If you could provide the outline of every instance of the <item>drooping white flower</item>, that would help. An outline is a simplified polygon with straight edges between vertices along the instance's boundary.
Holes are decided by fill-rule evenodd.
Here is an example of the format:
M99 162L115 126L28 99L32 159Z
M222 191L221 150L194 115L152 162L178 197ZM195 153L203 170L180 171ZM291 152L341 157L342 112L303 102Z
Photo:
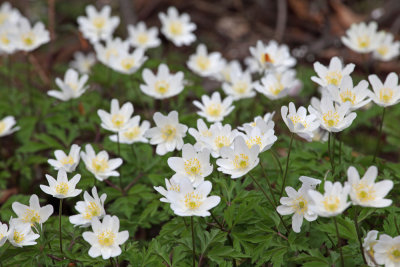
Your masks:
M203 77L212 77L218 74L222 70L223 66L223 62L221 54L217 52L208 53L206 46L203 44L199 44L196 49L196 53L191 55L187 63L188 67L195 73Z
M205 181L198 185L196 189L194 189L192 183L186 178L187 182L181 181L180 186L180 191L178 192L170 190L167 194L167 198L171 204L170 206L176 215L181 216L199 216L203 217L210 216L209 210L213 208L219 204L220 200L220 196L207 196L211 192L212 186L211 182Z
M112 99L111 104L111 109L109 113L101 109L98 110L97 113L101 120L101 127L109 131L117 133L121 131L126 130L133 126L136 121L131 117L134 111L134 108L131 102L125 102L120 108L118 99Z
M194 137L196 141L196 142L194 145L195 149L198 151L200 151L208 147L207 143L204 142L203 138L210 137L212 134L203 119L198 119L197 122L197 129L193 128L189 128L188 133Z
M218 122L211 125L209 131L211 132L206 135L202 135L201 138L203 143L207 145L205 147L211 150L211 155L215 158L220 157L220 152L223 147L229 147L232 145L235 138L238 134L238 132L235 128L233 131L230 124L223 125L219 122Z
M230 175L232 179L239 178L246 174L259 164L259 156L260 148L258 145L254 145L249 148L246 143L242 136L237 136L234 141L233 149L229 147L222 147L220 153L222 158L217 160L216 162L218 166L218 171Z
M374 230L372 230L368 232L366 237L364 238L363 245L364 252L363 252L368 265L368 266L372 266L375 267L376 265L373 260L374 260L374 256L375 252L374 247L377 243L378 242L377 237L378 239L378 231Z
M74 172L79 163L80 159L80 157L79 153L81 148L77 144L73 144L68 155L63 151L61 150L56 150L54 153L56 159L49 159L48 162L55 170L64 169L66 172L71 173L69 172Z
M98 42L101 40L105 40L113 35L113 33L119 24L121 20L116 16L111 16L111 6L106 5L99 11L92 5L88 5L85 10L87 16L79 16L77 20L78 21L79 29L82 34L87 39L93 44Z
M91 222L92 232L84 232L82 235L84 240L88 242L91 246L88 252L90 257L95 258L101 255L103 259L108 259L111 257L115 257L119 256L122 252L120 246L128 240L129 236L129 232L125 230L126 231L119 232L120 224L118 217L115 216L105 215L101 223L97 217L94 217Z
M73 54L74 58L69 64L71 68L75 69L82 74L89 74L92 67L96 62L96 58L95 54L91 52L86 54L83 53L79 51L78 51Z
M145 132L150 128L150 122L144 119L140 125L140 117L141 116L137 115L132 118L132 125L128 128L119 132L119 142L121 143L128 144L132 144L137 142L148 143L148 139L144 136ZM114 142L118 142L118 135L110 135L110 140Z
M315 115L318 119L322 128L330 132L339 132L349 127L357 115L353 112L350 112L351 103L346 102L341 105L334 105L333 101L331 97L326 96L322 98L320 102L319 101L320 106L309 106L308 109L310 113Z
M308 208L319 216L324 217L330 217L335 216L340 214L351 205L351 202L347 202L350 189L350 187L347 183L343 188L339 181L334 183L333 185L331 181L325 181L324 188L325 191L323 195L319 192L315 190L308 190L309 197L312 201Z
M7 241L8 235L8 228L7 224L4 223L4 224L0 222L0 247L2 247L5 243Z
M22 16L18 9L12 7L10 3L8 2L3 2L0 7L0 26L2 26L8 24L14 25L17 24L22 17Z
M20 129L18 126L13 128L13 127L16 123L16 121L14 117L12 116L7 116L1 120L0 121L0 137L6 136L11 134Z
M21 17L18 22L18 29L16 41L16 47L20 50L24 51L29 52L34 50L40 46L50 41L50 37L49 33L45 28L44 24L42 22L38 22L32 27L30 23L27 18Z
M144 53L144 49L137 48L131 53L125 51L120 53L119 52L117 57L111 57L109 67L118 72L123 74L127 74L129 75L137 71L143 64L148 58Z
M156 99L163 99L172 97L181 93L184 88L183 80L184 76L183 72L180 71L174 74L171 74L167 65L165 64L160 64L158 67L157 73L155 76L150 69L143 69L142 76L145 83L139 86L142 92Z
M282 72L292 67L296 64L296 59L291 56L288 46L284 45L285 44L279 45L276 41L272 40L267 44L265 44L259 40L255 47L250 47L250 52L252 56L257 62L261 70L274 71Z
M222 88L227 95L232 96L234 100L238 100L241 99L254 97L256 93L255 94L254 87L255 83L252 82L251 73L249 72L240 72L236 70L232 70L231 74L230 75L230 82L225 82L222 84Z
M128 41L124 41L120 39L122 38L117 37L113 39L111 37L106 40L105 45L98 43L94 44L97 59L106 66L111 67L111 60L114 58L118 58L122 54L127 54L129 49L129 45Z
M120 174L116 169L121 166L123 162L121 158L108 159L110 158L107 152L103 150L96 154L93 148L89 143L85 147L85 152L81 150L81 157L88 171L90 171L99 181L103 181L111 176L119 176Z
M293 86L297 86L298 81L296 78L296 72L293 70L287 70L281 73L275 72L267 73L261 80L261 82L255 82L255 90L264 95L271 100L274 100L282 98L288 95L289 91L291 90Z
M45 175L48 182L49 186L45 185L40 185L41 190L47 194L51 195L56 198L62 199L76 196L80 194L82 190L80 189L76 189L76 184L81 180L81 175L77 174L70 180L68 180L67 174L64 169L59 169L57 176L57 181L51 176L47 174Z
M373 57L379 60L385 61L389 61L395 58L399 55L400 51L400 41L394 41L394 37L392 33L385 32L384 37L380 44L378 46L373 52Z
M347 75L342 78L341 82L338 87L334 86L330 86L328 90L332 97L334 101L340 104L347 102L351 103L350 110L356 110L364 106L370 102L368 86L369 86L368 82L365 80L360 81L357 86L353 86L353 79Z
M318 62L314 62L314 69L318 76L311 76L311 80L323 87L331 85L340 86L343 76L350 75L354 70L355 64L351 63L344 66L342 62L337 56L331 58L329 66L325 66Z
M270 130L272 129L273 130L275 125L274 121L272 119L275 113L275 110L274 112L265 114L264 117L258 116L254 118L253 122L248 123L244 123L243 126L239 126L238 129L245 132L247 134L251 133L252 129L256 127L260 129L262 134L264 134Z
M238 60L233 60L229 62L222 61L224 62L223 67L219 73L216 77L219 81L230 83L232 82L232 74L242 74L243 72L242 68Z
M314 189L316 185L320 183L320 180L308 177L303 176L299 178L302 180L303 184L298 191L288 185L285 189L288 197L282 197L280 200L281 205L277 207L278 213L282 215L289 215L293 214L292 219L292 228L294 232L299 233L301 228L302 223L304 218L309 222L313 221L317 219L318 215L309 208L311 200L308 194L308 190Z
M321 125L315 114L307 114L307 109L301 105L296 112L296 106L291 101L289 104L289 109L286 105L281 107L281 112L282 118L287 126L291 132L296 134L310 142L312 141L314 131Z
M179 193L181 188L180 184L183 183L191 183L189 179L185 176L182 176L178 174L172 177L168 180L169 179L165 178L165 188L161 186L154 186L154 189L163 196L160 200L162 202L170 203L170 201L166 198L168 194L169 191L174 191Z
M269 129L269 130L263 133L261 129L256 126L249 131L245 133L247 134L239 133L244 139L248 147L250 148L256 145L258 145L260 150L260 153L265 151L271 148L273 144L277 141L277 137L275 136L274 131L273 129Z
M222 121L225 117L231 113L234 108L232 105L233 99L230 95L223 100L222 101L219 92L214 92L210 97L206 95L202 95L202 102L196 100L192 103L201 110L196 113L200 116L204 117L209 122L218 122Z
M24 223L19 220L13 219L11 219L8 234L8 241L15 247L19 247L35 245L38 243L34 240L39 239L40 235L33 232L31 228L31 224L29 223Z
M156 126L150 129L145 133L145 137L150 138L150 144L157 145L156 150L157 155L164 155L168 152L174 151L176 149L181 150L183 143L183 136L185 138L188 127L185 125L179 123L178 115L178 111L171 111L166 117L159 112L157 112L153 115L153 119L156 125Z
M48 95L56 98L63 101L67 101L71 99L75 99L80 97L88 88L90 86L84 86L88 80L89 76L85 74L80 77L78 72L73 69L68 69L64 76L64 80L59 79L61 78L56 78L56 82L57 86L61 89L61 91L57 90L51 90L47 92Z
M195 41L197 37L193 33L194 30L196 30L196 25L190 21L190 17L188 14L184 13L180 15L175 7L169 7L166 14L162 12L158 14L160 20L162 24L161 31L167 39L174 43L176 46L189 45Z
M75 208L80 214L70 216L69 219L70 223L76 226L88 227L91 223L94 217L100 219L106 214L104 207L104 203L107 196L104 192L99 198L96 187L92 187L92 197L86 190L84 193L84 201L78 201L75 206Z
M393 187L393 182L389 180L385 180L375 183L375 179L377 178L378 171L375 166L370 166L367 170L361 180L358 172L354 166L349 167L347 172L349 185L351 188L350 193L350 197L354 205L359 205L365 207L371 207L380 208L389 206L392 204L392 200L388 199L384 198Z
M370 96L375 103L380 106L385 107L391 106L396 104L400 102L400 86L398 83L398 75L393 72L388 74L384 83L383 84L377 75L369 75L368 78L371 84L373 90L370 94Z
M381 234L378 241L373 247L374 253L374 257L377 264L386 266L387 267L396 267L399 265L400 259L400 236L397 236L393 238L392 237L385 234Z
M158 37L158 30L156 27L152 27L148 29L147 28L145 23L143 22L139 22L135 25L137 26L132 25L128 25L128 33L129 35L128 40L132 46L136 48L140 48L146 50L146 49L158 47L161 43L160 39Z
M376 22L372 20L368 25L363 22L356 24L354 22L346 32L346 36L342 36L341 39L342 43L350 49L359 53L368 53L374 51L379 45L384 37L384 32L377 32L377 28L378 26Z
M43 223L47 221L49 217L53 214L54 210L52 205L48 205L40 207L39 199L37 195L33 194L30 198L29 202L29 206L22 204L18 202L13 202L12 207L13 211L17 214L18 218L14 220L18 220L24 223L28 223L32 225L39 224L41 227Z
M210 175L213 171L213 167L210 163L210 152L207 148L197 153L193 145L189 144L184 144L182 148L182 157L169 157L168 162L169 167L173 170L179 175L185 176L190 179L194 187L197 187L200 183L204 181L204 178Z

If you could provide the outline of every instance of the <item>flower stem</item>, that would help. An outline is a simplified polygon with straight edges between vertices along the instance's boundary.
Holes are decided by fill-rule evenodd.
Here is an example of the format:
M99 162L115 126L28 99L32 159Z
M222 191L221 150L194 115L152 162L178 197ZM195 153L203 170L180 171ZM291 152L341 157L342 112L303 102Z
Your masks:
M62 236L62 209L63 199L60 199L59 212L59 231L60 247L60 252L63 254Z
M339 249L340 255L341 265L342 267L346 266L344 264L343 254L342 249L339 243L340 243L340 239L338 227L337 222L335 217L333 217L334 225L335 225L336 233L338 241L337 246Z
M117 143L118 153L118 157L121 158L120 149L120 136L118 131L117 133ZM121 190L123 191L122 182L122 175L120 172L119 179L119 185Z
M265 170L262 164L261 160L261 158L259 162L263 173L263 174L266 179L267 183L269 187L270 192L272 196L273 201L275 206L277 206L277 202L275 198L272 186L267 175L266 174Z
M376 147L373 158L372 163L375 163L376 157L377 156L380 144L380 140L381 140L383 124L384 120L385 112L386 108L383 108L381 120L379 129L379 133Z
M192 240L192 246L193 250L192 248L193 254L193 267L195 267L196 263L196 259L195 244L194 226L193 220L193 216L191 216L191 224Z
M279 167L280 171L280 175L283 176L283 170L282 165L279 160L277 153L272 149L270 149L271 154L273 157L275 161Z
M360 233L360 229L358 223L358 210L357 206L354 206L354 221L356 230L359 243L361 254L364 262L367 266L367 262L365 257L364 252L363 246Z
M331 166L332 176L334 176L335 171L334 158L332 149L333 151L333 146L331 146L331 142L333 145L333 134L331 133L329 133L328 138L328 152L330 160Z
M293 141L294 137L294 133L291 133L291 137L289 147L288 153L286 161L286 167L283 179L282 187L281 190L279 199L280 198L282 197L286 182L287 172L288 174L289 163L290 157L292 146Z

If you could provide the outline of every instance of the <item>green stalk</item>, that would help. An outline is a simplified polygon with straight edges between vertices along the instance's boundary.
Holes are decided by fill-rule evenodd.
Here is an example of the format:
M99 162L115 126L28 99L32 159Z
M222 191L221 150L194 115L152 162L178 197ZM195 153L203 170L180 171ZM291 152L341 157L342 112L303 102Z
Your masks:
M338 241L337 246L339 249L340 254L341 266L344 267L345 265L344 266L344 261L342 249L340 245L340 239L338 227L337 222L335 217L333 217L334 225L335 225L336 233Z
M384 120L385 112L386 108L384 106L382 113L381 121L380 123L378 139L376 147L373 158L372 163L375 163L376 157L378 153L380 144L380 140L381 140L383 124Z
M272 196L273 201L275 206L277 206L277 202L275 198L272 186L267 175L266 174L266 173L261 161L261 157L259 162L263 173L263 174L266 179L267 183L269 187L270 192Z
M358 211L357 206L354 206L354 221L356 230L359 243L361 254L364 262L367 266L367 262L364 253L364 251L361 237L360 230L358 223Z
M119 130L117 133L117 143L118 153L118 157L121 158L120 149L120 139ZM122 181L122 175L120 172L119 179L119 185L122 192L123 192Z
M193 216L191 216L191 224L192 240L192 244L193 260L193 267L195 267L196 263L196 259L195 244L194 226L193 220Z
M288 153L286 161L286 167L283 179L282 187L281 190L279 199L280 198L282 197L286 182L287 175L289 166L290 155L291 153L292 145L294 137L294 133L291 133L291 137L289 147Z
M59 231L60 247L60 251L62 255L63 253L62 236L62 209L63 199L60 199L59 212Z

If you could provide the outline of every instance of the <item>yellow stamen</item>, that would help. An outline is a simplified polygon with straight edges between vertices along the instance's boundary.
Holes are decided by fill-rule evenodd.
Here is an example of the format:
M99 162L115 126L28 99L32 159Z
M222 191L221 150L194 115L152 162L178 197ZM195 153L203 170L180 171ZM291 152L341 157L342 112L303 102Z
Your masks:
M125 117L123 115L119 114L116 114L112 115L111 121L115 127L119 128L124 125L125 121Z
M67 194L69 189L69 185L65 182L61 182L57 184L55 188L56 192L61 195L65 195Z
M160 80L155 83L155 91L158 93L162 95L164 95L169 91L170 85L167 81L164 80Z
M219 117L221 115L222 111L222 105L218 103L210 103L206 108L206 113L210 116L215 117Z
M14 231L13 238L14 242L18 244L24 241L25 238L24 234L21 233L15 230Z
M131 140L132 140L138 137L141 132L141 131L139 126L135 126L131 128L124 132L123 131L123 135L126 139Z
M108 230L104 231L101 234L97 235L98 241L101 246L106 246L108 247L113 245L116 236L112 231Z
M326 196L322 203L324 204L324 208L328 211L333 212L337 211L339 209L340 201L339 197L335 196L328 196L327 198Z
M105 172L108 168L108 161L106 159L102 159L95 157L92 161L92 167L95 171L97 173Z
M335 111L334 113L333 111L329 111L323 115L323 119L325 123L328 127L332 127L337 126L337 125L339 122L339 114Z
M196 158L192 158L189 160L185 160L184 165L185 170L188 175L190 176L201 175L201 165L198 159Z
M61 164L66 165L70 165L74 164L74 159L70 156L68 156L66 157L61 160Z
M211 63L210 64L210 59L208 57L202 56L198 56L196 60L196 63L199 68L204 71L208 69L209 68Z
M336 71L330 71L326 76L325 78L328 84L329 85L333 85L338 86L340 83L342 79L342 74L340 72Z
M28 223L28 222L32 224L39 223L40 221L40 216L35 210L31 209L27 209L22 219L23 221Z
M233 161L233 163L236 169L244 169L248 167L249 165L249 158L246 154L240 153L239 155L235 155L235 157Z
M100 215L101 211L100 207L94 202L90 202L86 207L85 209L84 218L88 220L90 220L94 217L96 217Z
M188 209L192 210L196 209L201 206L202 202L202 195L198 194L196 194L194 192L188 193L185 196L185 201L184 199L185 205Z
M105 25L106 24L106 20L102 17L96 17L92 19L92 23L94 27L98 30L102 29Z
M174 139L176 135L176 128L174 126L170 125L166 125L162 130L162 137L163 137L165 141L170 141Z
M182 34L183 32L183 26L181 22L179 21L172 21L174 22L170 22L169 27L169 29L172 35L178 36Z
M217 148L221 149L222 147L229 146L231 143L229 139L227 138L229 137L223 136L217 136L214 140L214 142Z
M383 103L388 103L390 102L392 98L394 93L392 89L388 88L383 88L381 89L380 89L379 93L379 97L380 101L385 102Z
M343 103L347 102L348 101L353 105L354 105L356 98L355 94L350 90L348 89L340 93L340 96Z

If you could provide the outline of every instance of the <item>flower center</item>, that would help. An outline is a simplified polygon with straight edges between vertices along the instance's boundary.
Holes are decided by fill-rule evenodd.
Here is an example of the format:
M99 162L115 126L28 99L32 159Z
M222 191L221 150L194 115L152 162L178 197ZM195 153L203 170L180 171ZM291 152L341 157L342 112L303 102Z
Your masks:
M376 50L378 54L379 53L381 56L385 56L389 51L389 50L388 46L384 45L381 46Z
M0 13L0 25L4 23L9 17L9 14L8 14L4 12Z
M140 33L137 38L138 43L143 45L147 43L149 39L149 38L148 34L144 33Z
M323 119L325 123L328 127L332 127L337 126L337 125L339 122L339 114L335 111L336 112L331 111L329 111L323 115Z
M106 159L100 159L96 157L92 161L92 167L95 171L97 173L101 172L105 172L108 168L108 163Z
M340 93L340 96L343 103L347 102L348 101L353 105L354 105L356 98L355 94L350 90L348 89Z
M167 81L163 80L162 80L155 82L155 91L160 94L163 95L167 93L169 91L170 85Z
M68 156L66 157L61 160L61 164L66 165L72 165L74 163L74 159L70 156Z
M219 117L221 115L222 111L222 105L218 103L210 103L206 108L206 113L210 116L215 117Z
M380 101L385 102L383 103L388 103L390 102L392 98L394 93L392 89L388 88L382 88L379 92L379 97Z
M362 202L366 202L370 201L375 200L376 196L375 195L375 191L372 186L369 186L363 183L360 183L354 186L358 200Z
M5 122L1 121L0 122L0 134L4 132L6 128L6 126Z
M95 17L97 18L93 18L92 21L93 26L98 30L100 30L105 26L106 22L105 18L103 17Z
M101 234L97 235L98 241L101 246L106 246L108 247L113 245L116 236L115 235L112 231L108 230L104 231Z
M235 155L235 157L233 161L234 165L236 169L244 169L248 167L249 165L249 158L246 154L240 153L239 155Z
M126 58L122 60L121 63L122 68L126 70L129 70L135 66L135 62L133 58Z
M299 196L293 203L293 208L295 209L297 213L301 213L302 214L308 210L308 202L303 196Z
M259 136L254 136L252 137L247 139L246 142L247 145L250 149L253 145L257 145L261 148L262 148L262 144L261 137Z
M174 21L170 23L169 28L170 31L172 35L178 36L182 34L183 32L183 26L181 22L179 21Z
M359 48L366 48L370 46L370 37L367 35L357 36L357 41Z
M217 148L220 149L223 147L231 145L230 144L230 139L229 141L228 137L224 136L219 136L215 138L214 142Z
M78 84L74 83L66 83L73 91L77 91L78 88Z
M123 115L119 114L114 114L111 119L111 121L115 127L119 128L124 125L125 119L125 117Z
M196 158L192 158L189 160L185 160L184 165L185 170L188 175L191 176L201 175L201 165L198 159Z
M55 190L58 193L56 194L65 195L68 193L69 187L67 183L65 182L61 182L56 185Z
M14 231L13 238L14 242L18 244L24 241L25 238L24 234L21 233L15 230Z
M325 211L326 210L330 212L334 212L338 210L339 208L340 201L339 197L335 196L328 196L327 198L326 196L322 203L324 204Z
M163 137L165 141L171 141L175 138L176 134L176 128L171 125L166 125L162 130L162 137Z
M198 56L196 60L196 63L199 68L203 71L207 70L209 68L210 64L210 59L208 57L204 56Z
M86 207L85 209L84 218L88 220L90 220L94 217L95 217L99 216L101 211L99 206L94 202L90 202Z
M389 250L391 251L387 254L389 254L389 258L393 261L396 262L400 262L400 247L398 246L394 246Z
M338 86L340 83L342 79L342 74L338 71L330 71L325 78L328 84L329 85L333 85Z
M30 32L28 33L27 33L22 36L22 40L25 45L28 46L32 46L34 44L35 38L34 34Z
M192 193L187 193L184 200L185 204L186 207L191 210L197 209L202 203L202 195L198 194L195 194L195 192L190 192Z
M139 126L135 126L131 128L123 133L124 137L129 140L132 140L139 136L139 135L141 131L140 132L140 128Z
M212 136L212 132L208 130L204 130L206 131L202 131L201 134L202 136L207 137L211 137Z
M247 92L248 90L248 84L246 82L240 81L238 82L233 86L233 90L239 94L243 94Z
M279 83L276 83L272 86L270 87L270 91L273 95L277 96L284 88L283 84L281 82L277 82Z
M171 191L180 192L180 185L178 184L171 184L169 188L168 187L168 191Z
M36 211L32 209L27 209L23 217L23 221L26 222L28 222L32 224L39 223L40 221L40 216L37 211Z
M8 45L10 44L10 40L7 36L7 34L2 34L0 40L3 44ZM0 23L1 25L1 21Z
M274 61L269 54L270 53L264 53L261 58L261 60L262 64L269 63L274 63Z

